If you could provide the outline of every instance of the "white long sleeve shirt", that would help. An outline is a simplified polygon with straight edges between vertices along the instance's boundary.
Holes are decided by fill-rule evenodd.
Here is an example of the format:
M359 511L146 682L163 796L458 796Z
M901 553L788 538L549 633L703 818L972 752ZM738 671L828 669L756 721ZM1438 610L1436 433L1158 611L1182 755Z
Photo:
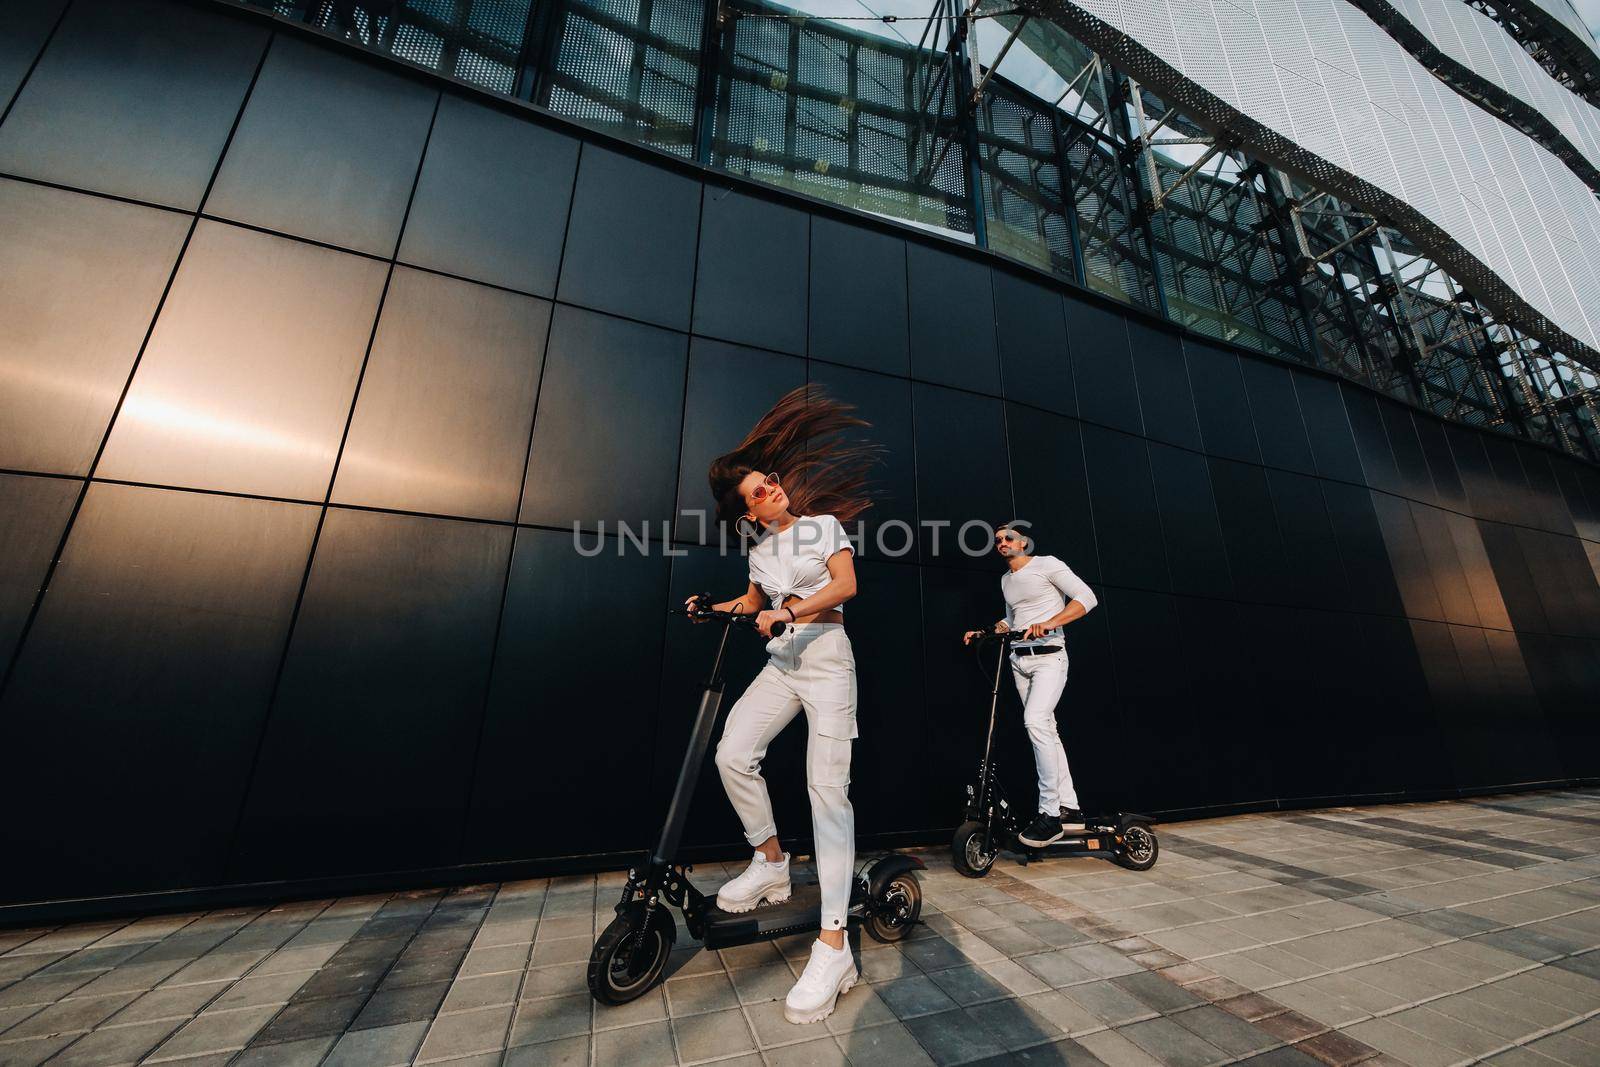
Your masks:
M1032 557L1021 569L1007 571L1001 578L1001 588L1007 606L1006 621L1011 630L1020 630L1035 623L1044 622L1063 611L1068 599L1082 603L1087 613L1097 605L1097 598L1088 585L1063 562L1054 556L1040 555ZM1013 647L1030 646L1048 646L1065 647L1062 629L1058 626L1039 639L1016 642Z

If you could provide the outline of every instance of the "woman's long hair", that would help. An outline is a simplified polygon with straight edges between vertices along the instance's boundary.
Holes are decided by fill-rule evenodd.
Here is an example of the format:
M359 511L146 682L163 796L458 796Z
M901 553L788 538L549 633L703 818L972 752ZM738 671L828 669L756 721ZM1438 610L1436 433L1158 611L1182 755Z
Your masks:
M880 446L847 436L846 431L871 425L853 414L854 407L829 397L819 386L808 384L789 391L757 422L736 449L713 460L709 469L709 481L720 521L731 524L747 511L738 486L749 472L779 473L794 515L832 514L842 523L849 523L872 505L874 494L869 485L869 472L882 453Z

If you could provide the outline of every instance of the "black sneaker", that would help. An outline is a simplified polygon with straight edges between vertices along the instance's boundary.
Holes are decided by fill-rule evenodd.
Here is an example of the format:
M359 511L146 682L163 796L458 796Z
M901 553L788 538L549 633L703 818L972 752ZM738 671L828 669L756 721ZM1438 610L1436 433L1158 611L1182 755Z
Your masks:
M1060 807L1060 822L1064 831L1081 831L1086 829L1086 823L1082 812L1076 808Z
M1063 831L1059 818L1048 813L1040 813L1031 824L1020 832L1018 838L1022 844L1032 847L1042 847L1063 838Z

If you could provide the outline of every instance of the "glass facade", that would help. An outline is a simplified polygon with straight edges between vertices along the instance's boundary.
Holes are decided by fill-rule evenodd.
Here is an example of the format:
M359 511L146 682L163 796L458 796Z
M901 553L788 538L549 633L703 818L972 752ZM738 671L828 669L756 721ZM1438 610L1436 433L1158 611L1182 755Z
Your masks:
M492 92L516 95L564 117L734 174L937 231L1157 313L1203 335L1331 370L1443 415L1558 445L1588 459L1600 458L1600 379L1587 367L1492 316L1400 232L1228 144L1055 25L1006 10L964 23L954 5L890 0L845 17L758 0L530 0L246 0Z

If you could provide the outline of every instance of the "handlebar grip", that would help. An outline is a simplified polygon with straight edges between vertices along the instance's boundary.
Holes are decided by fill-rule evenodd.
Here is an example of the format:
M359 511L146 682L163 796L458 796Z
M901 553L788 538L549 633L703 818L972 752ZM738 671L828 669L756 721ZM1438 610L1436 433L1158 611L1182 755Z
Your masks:
M713 610L708 607L699 611L692 611L685 608L669 608L669 614L684 615L692 620L701 619L722 619L733 624L754 629L754 615L747 613L735 613ZM771 634L776 637L785 632L789 624L783 621L774 621L771 627ZM704 599L709 603L709 598Z

